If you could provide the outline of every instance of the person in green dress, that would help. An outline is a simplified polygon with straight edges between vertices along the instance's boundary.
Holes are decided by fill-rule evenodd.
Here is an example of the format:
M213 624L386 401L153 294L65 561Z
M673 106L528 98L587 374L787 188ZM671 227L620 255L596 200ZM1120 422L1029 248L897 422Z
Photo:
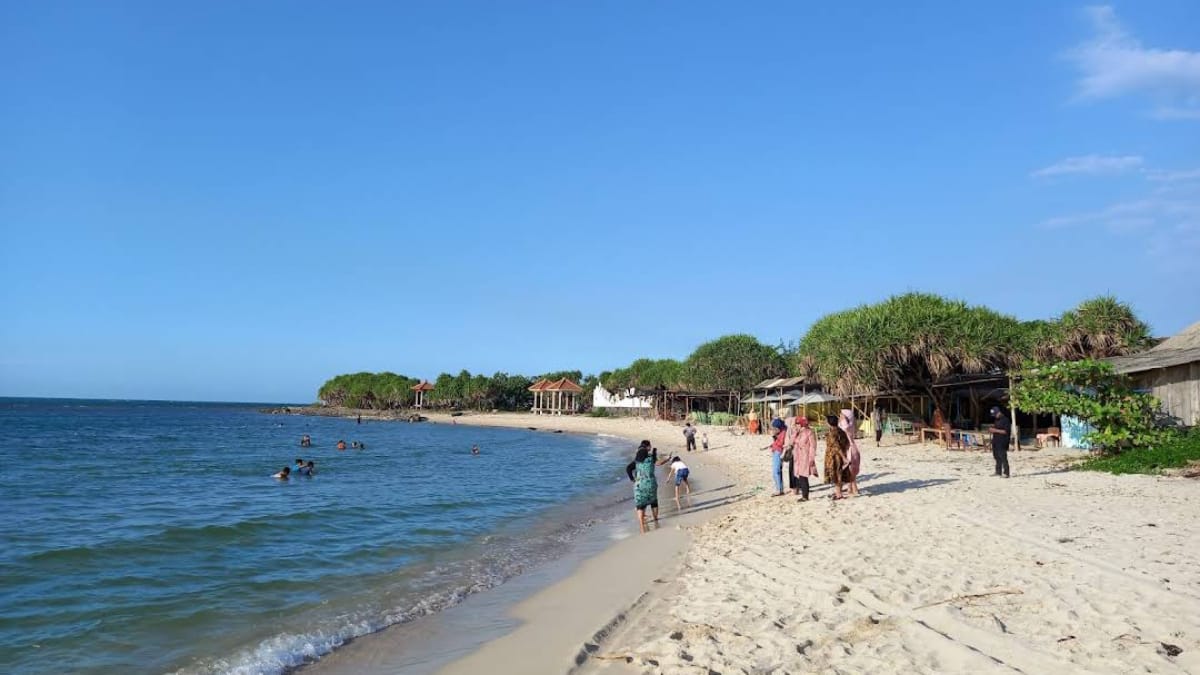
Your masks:
M657 449L653 448L648 440L644 440L640 445L633 461L626 466L627 476L634 485L635 513L641 532L646 534L645 508L651 507L654 524L658 526L658 487L655 472L657 457Z

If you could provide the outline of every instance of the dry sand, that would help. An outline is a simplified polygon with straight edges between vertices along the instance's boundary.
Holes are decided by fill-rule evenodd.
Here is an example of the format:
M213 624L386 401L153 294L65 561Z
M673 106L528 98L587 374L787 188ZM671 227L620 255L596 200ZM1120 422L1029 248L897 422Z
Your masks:
M861 497L834 503L823 485L808 503L770 496L768 437L736 435L723 428L704 428L713 450L688 457L698 479L720 475L722 495L697 514L666 524L674 533L633 536L516 609L526 625L443 671L449 673L974 673L978 672L1073 673L1200 673L1200 480L1061 471L1061 463L1072 451L1010 453L1012 479L993 478L990 452L949 452L933 446L861 443L864 455ZM653 440L661 450L683 450L679 425L642 420L480 414L457 422L608 434ZM645 555L663 565L652 575L630 572L646 564Z

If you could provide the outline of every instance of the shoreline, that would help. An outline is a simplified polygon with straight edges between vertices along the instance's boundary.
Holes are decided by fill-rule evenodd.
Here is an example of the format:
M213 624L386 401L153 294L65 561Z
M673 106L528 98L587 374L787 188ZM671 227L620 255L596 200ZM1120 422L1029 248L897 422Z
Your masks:
M503 673L564 672L581 660L599 627L612 628L623 614L667 568L675 568L685 552L691 529L714 515L713 510L737 498L729 480L706 465L699 452L685 458L693 469L694 509L677 512L670 496L674 489L660 475L660 527L642 537L627 508L595 530L588 541L577 542L562 558L524 573L441 612L363 636L301 669L305 672L332 675L347 673L469 673L485 671ZM610 436L630 442L630 453L644 437L660 448L660 455L684 454L681 427L643 419L535 415L527 413L478 413L453 416L446 413L427 413L428 423L515 429L539 432ZM465 625L490 633L489 638L463 648L462 641L446 637ZM372 421L406 421L409 412L371 416ZM359 411L338 409L320 415L354 419ZM453 659L429 652L431 643L455 652ZM485 612L489 620L464 617ZM619 568L628 571L614 578L611 570ZM528 655L538 654L538 662L531 665ZM639 561L629 573L628 561Z
M611 547L511 609L518 627L438 671L447 675L472 672L575 674L762 672L1053 672L1200 672L1200 566L1194 565L1200 505L1200 482L1179 478L1063 470L1063 459L1081 456L1069 449L1011 452L1012 479L993 478L989 453L949 451L933 445L859 442L863 450L862 497L834 503L828 486L816 484L811 502L768 497L767 436L736 435L714 427L700 427L712 440L712 451L685 458L698 475L723 473L745 498L715 510L688 528L679 549L653 578L623 575L660 533L623 539L628 550ZM649 439L668 452L683 447L678 425L635 418L600 418L499 413L436 417L435 422L525 427ZM600 599L580 593L606 581L629 581L629 586Z

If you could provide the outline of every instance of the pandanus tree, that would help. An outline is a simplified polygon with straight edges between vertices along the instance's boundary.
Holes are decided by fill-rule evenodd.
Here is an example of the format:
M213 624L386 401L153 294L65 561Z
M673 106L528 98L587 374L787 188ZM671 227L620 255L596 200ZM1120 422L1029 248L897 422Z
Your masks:
M1034 355L1038 361L1047 362L1102 358L1125 355L1143 350L1151 346L1148 326L1136 316L1131 307L1111 296L1103 296L1087 300L1063 314L1055 322L1030 322L1034 344Z
M882 302L830 314L817 321L800 342L795 363L800 372L816 379L830 392L842 395L866 394L918 388L937 400L933 384L952 375L982 373L1018 365L1027 332L1018 320L987 308L924 293L910 293L892 297Z
M631 388L649 389L662 388L671 389L681 387L683 383L683 363L674 359L657 359L641 358L632 362L629 366L615 370L609 373L602 373L600 377L602 386L611 391L621 391Z

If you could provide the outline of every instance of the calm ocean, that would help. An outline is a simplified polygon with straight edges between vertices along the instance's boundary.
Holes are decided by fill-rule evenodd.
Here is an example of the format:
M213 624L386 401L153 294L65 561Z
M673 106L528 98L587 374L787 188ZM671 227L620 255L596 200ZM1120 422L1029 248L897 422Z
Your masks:
M619 439L505 429L267 415L246 404L0 398L0 459L4 467L0 508L0 673L160 673L274 673L314 660L350 639L445 608L558 555L592 518L624 504L628 489L622 471L632 449ZM280 482L269 476L298 457L316 460L317 476ZM336 451L337 440L365 442L366 450ZM313 437L312 448L297 447L302 433ZM472 443L482 446L480 457L469 454Z

